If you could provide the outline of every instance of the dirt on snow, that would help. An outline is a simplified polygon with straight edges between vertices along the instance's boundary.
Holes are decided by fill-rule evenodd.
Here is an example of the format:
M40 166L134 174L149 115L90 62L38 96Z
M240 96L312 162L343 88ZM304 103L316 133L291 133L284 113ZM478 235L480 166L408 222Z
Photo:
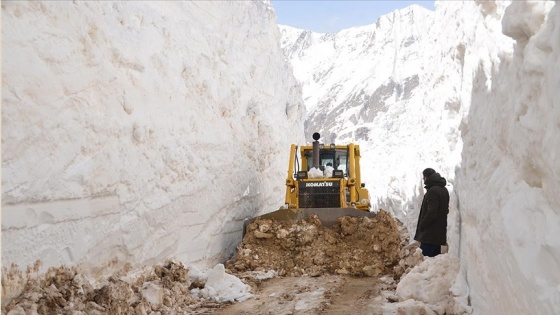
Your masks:
M198 280L194 281L188 278L188 269L180 263L171 261L140 271L132 271L130 265L97 284L92 283L74 267L50 268L47 273L40 276L23 275L16 266L2 269L2 314L14 315L25 314L89 314L186 314L242 313L307 314L316 312L337 314L336 310L340 308L341 314L348 311L344 305L349 302L356 307L361 304L364 312L378 311L386 299L390 300L399 278L422 260L415 249L415 245L408 245L408 240L401 237L403 227L387 212L380 210L374 218L341 217L332 227L324 227L318 217L313 215L294 223L282 222L266 219L258 219L249 225L243 240L238 246L236 256L226 262L227 272L235 275L251 286L255 298L242 302L243 306L238 310L230 303L218 303L213 300L193 296L190 291L195 288L204 288L205 282ZM247 276L251 271L275 271L281 277L268 280L258 280ZM386 285L385 298L380 298L379 292ZM8 298L6 294L19 291ZM362 303L356 303L356 299L363 299Z
M393 269L399 262L399 254L401 247L401 238L398 228L397 223L387 211L381 211L373 218L344 217L338 218L337 223L330 227L324 227L317 215L310 215L306 219L293 223L259 218L250 224L241 244L237 247L237 254L232 260L228 261L226 266L235 273L249 270L258 271L276 270L280 276L298 276L302 275L319 276L325 274L331 274L350 275L358 277L367 276L371 277L383 274L393 273Z
M76 268L63 266L49 269L45 274L39 277L25 277L14 267L9 269L3 268L2 281L3 290L13 282L21 282L21 279L26 279L23 288L23 292L9 301L7 305L2 301L2 313L11 315L28 314L129 314L150 314L154 311L164 314L173 314L177 311L185 311L201 302L191 296L190 289L200 284L189 281L188 270L180 263L169 261L162 265L157 265L147 271L135 276L131 271L129 266L116 273L95 287L84 275L78 272Z

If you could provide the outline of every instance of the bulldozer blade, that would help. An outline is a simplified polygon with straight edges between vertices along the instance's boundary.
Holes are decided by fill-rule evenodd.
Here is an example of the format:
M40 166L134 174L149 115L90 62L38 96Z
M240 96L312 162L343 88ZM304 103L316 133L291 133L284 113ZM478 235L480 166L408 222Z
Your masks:
M243 236L245 235L247 226L259 218L268 219L273 219L279 221L287 221L293 223L306 217L312 214L316 214L325 227L329 227L336 223L338 218L343 216L360 217L374 217L377 213L351 208L304 208L302 209L282 209L249 219L244 221Z

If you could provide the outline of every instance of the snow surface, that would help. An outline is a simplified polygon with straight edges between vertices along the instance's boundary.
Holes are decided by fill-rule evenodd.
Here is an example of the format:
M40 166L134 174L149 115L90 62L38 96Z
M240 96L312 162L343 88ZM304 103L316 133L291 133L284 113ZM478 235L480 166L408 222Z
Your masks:
M302 142L304 112L301 91L279 46L280 34L269 2L252 1L216 2L89 2L13 2L2 3L2 266L16 263L24 267L41 258L43 269L62 264L79 264L101 266L114 259L135 265L148 265L173 257L187 264L199 263L207 267L230 257L241 237L242 219L277 209L283 202L289 144Z

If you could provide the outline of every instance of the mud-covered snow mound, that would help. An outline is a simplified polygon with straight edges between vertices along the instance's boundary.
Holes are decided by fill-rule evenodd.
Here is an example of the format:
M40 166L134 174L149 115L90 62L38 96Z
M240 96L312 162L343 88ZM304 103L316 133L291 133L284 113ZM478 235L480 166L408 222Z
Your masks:
M388 212L381 210L373 218L341 217L332 227L325 227L316 215L311 215L304 219L294 223L260 218L248 225L246 233L242 242L237 248L237 254L233 259L227 262L227 267L234 272L276 270L280 276L298 276L306 274L310 276L318 276L322 274L348 274L354 276L377 276L381 274L392 274L394 268L400 261L401 238L397 222Z
M44 276L30 279L26 283L23 292L8 303L3 311L7 311L11 314L23 314L37 312L41 314L61 314L69 312L76 312L80 314L144 314L153 310L164 311L183 310L196 303L196 299L191 296L189 291L191 283L187 275L189 270L177 263L168 262L162 266L155 266L150 272L133 277L126 275L128 270L123 270L121 274L115 274L97 288L74 267L63 266L50 268Z
M120 315L137 314L173 314L194 313L197 309L212 308L226 302L240 301L250 297L249 287L233 276L225 274L223 265L219 264L207 275L197 270L191 270L179 262L168 261L161 265L157 265L140 270L132 270L129 265L100 282L90 280L74 266L70 267L66 266L52 267L43 275L23 275L17 268L3 269L3 289L15 284L21 288L18 293L2 297L2 314L14 315L25 314L108 314Z

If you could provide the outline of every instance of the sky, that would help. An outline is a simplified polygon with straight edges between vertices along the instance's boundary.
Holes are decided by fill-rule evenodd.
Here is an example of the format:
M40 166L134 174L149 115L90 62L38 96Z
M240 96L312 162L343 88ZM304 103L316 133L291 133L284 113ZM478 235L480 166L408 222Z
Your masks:
M398 9L404 8L413 4L417 4L431 10L435 10L434 1L423 0L411 1L304 1L276 0L271 2L276 12L278 24L286 25L302 29L310 30L314 32L323 33L337 32L343 29L359 26L367 25L375 23L379 16L383 15Z

